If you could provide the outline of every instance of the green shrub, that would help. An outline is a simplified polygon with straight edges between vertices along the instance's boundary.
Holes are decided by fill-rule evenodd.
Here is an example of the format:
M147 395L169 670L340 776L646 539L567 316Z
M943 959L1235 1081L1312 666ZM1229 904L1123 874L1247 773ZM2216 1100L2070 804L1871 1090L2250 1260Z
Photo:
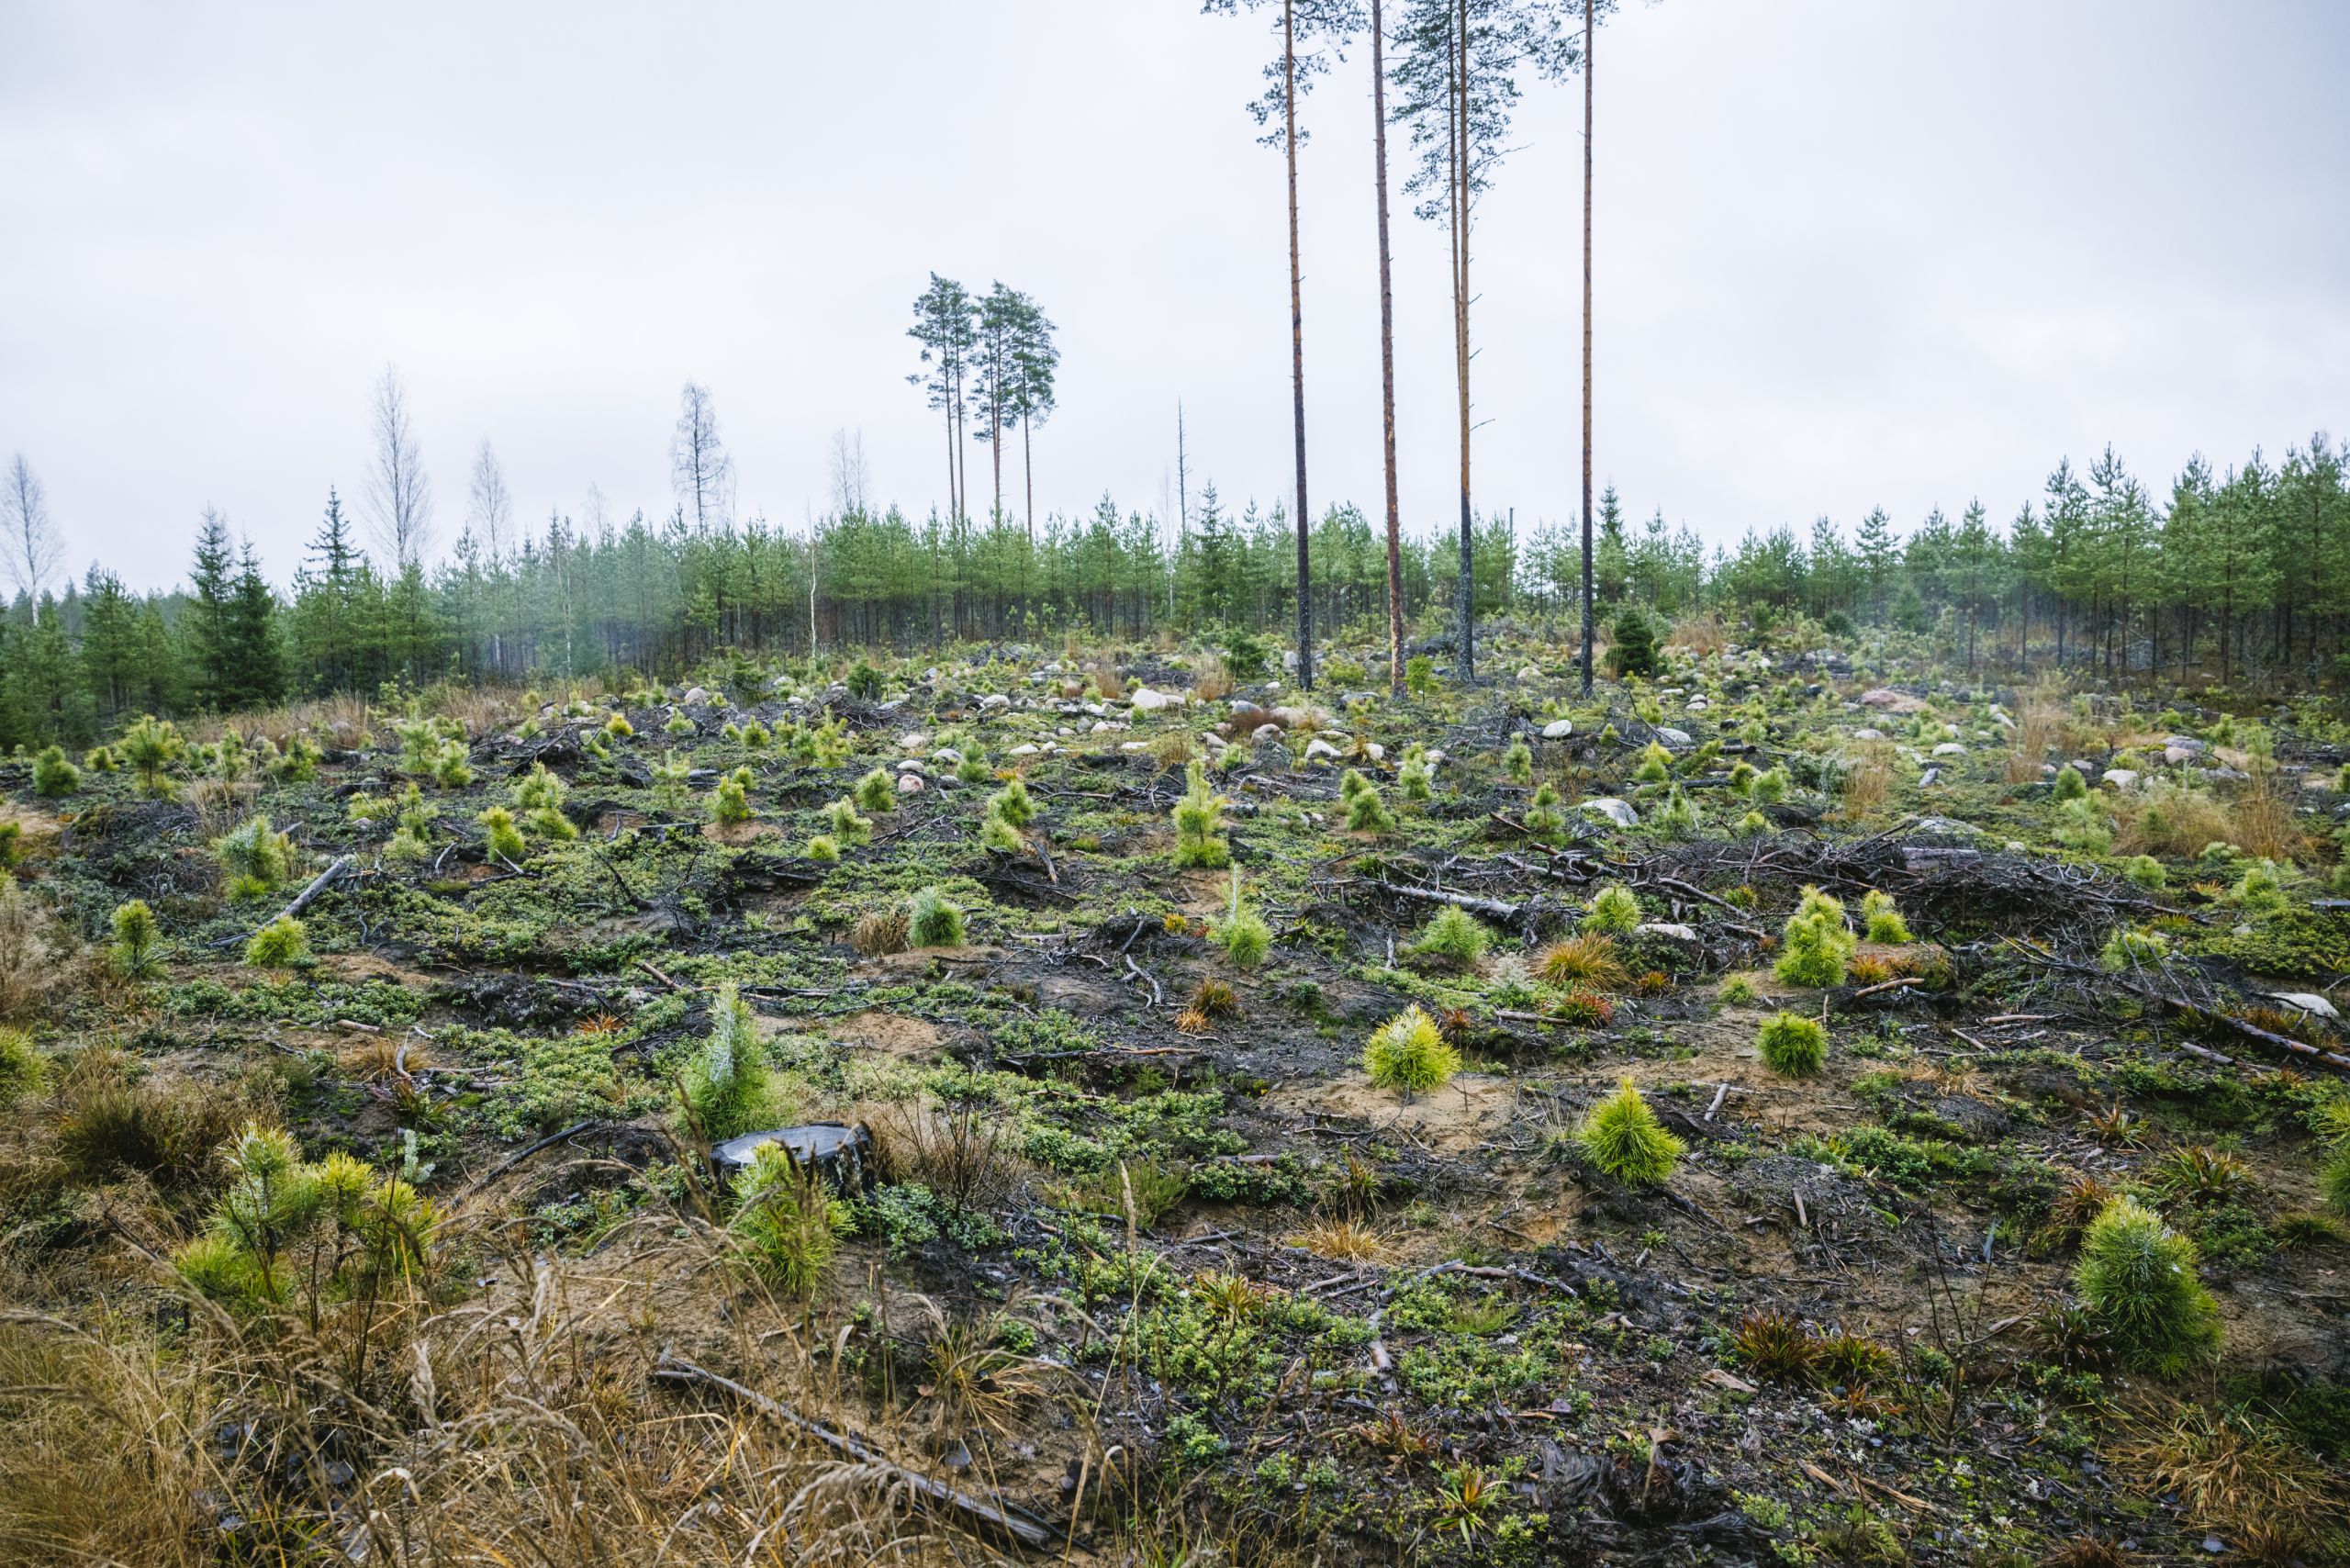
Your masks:
M1466 910L1447 904L1431 918L1407 950L1413 956L1434 966L1456 971L1466 969L1484 955L1492 940L1492 932Z
M683 1073L683 1095L693 1125L713 1143L771 1125L779 1108L763 1046L757 1036L754 1014L733 981L722 983L711 1006L711 1031Z
M2100 965L2109 972L2118 973L2143 964L2159 964L2169 953L2169 943L2160 933L2126 927L2116 928L2099 953Z
M1025 846L1017 831L991 806L982 813L979 837L983 847L1000 853L1013 854L1021 852Z
M1670 840L1684 841L1696 837L1701 829L1701 820L1697 810L1679 786L1675 784L1665 805L1652 820L1652 825L1661 835Z
M310 960L305 927L299 920L281 915L256 931L248 941L243 951L243 961L248 967L279 969L297 967Z
M1897 946L1909 944L1914 938L1893 898L1878 890L1871 889L1864 894L1862 908L1867 940L1874 944Z
M969 786L984 785L993 777L983 759L974 754L965 756L956 764L953 776L958 782Z
M2215 1357L2222 1333L2217 1309L2198 1274L2199 1257L2194 1243L2169 1228L2158 1215L2126 1195L2109 1202L2083 1235L2074 1282L2091 1316L2124 1364L2172 1380Z
M2059 767L2053 783L2053 799L2059 803L2084 799L2089 794L2088 787L2085 777L2079 769L2067 765Z
M173 792L166 774L184 758L186 746L171 722L158 722L152 715L144 715L126 731L118 744L118 752L134 773L138 792L150 798L167 799Z
M56 798L70 794L79 788L81 778L80 770L68 759L62 747L52 745L38 754L33 766L32 779L36 794L44 798Z
M1032 823L1035 814L1035 808L1024 779L1015 774L990 800L988 807L1013 827L1024 828Z
M1211 790L1203 764L1195 760L1187 768L1187 792L1173 809L1173 819L1178 839L1173 860L1177 867L1220 868L1229 864L1229 845L1221 835L1223 808L1227 802Z
M0 1027L0 1105L5 1105L24 1094L40 1087L46 1076L46 1065L30 1035L21 1028Z
M1720 984L1718 994L1720 1001L1726 1005L1745 1005L1753 1003L1758 998L1757 990L1750 978L1744 975L1734 974L1726 978Z
M1405 664L1405 684L1407 692L1414 698L1426 698L1435 689L1434 660L1427 655L1415 655L1407 657Z
M214 841L216 857L231 881L232 897L263 894L285 882L291 873L294 852L290 836L274 831L266 817L253 817L240 828Z
M2340 1147L2328 1155L2321 1168L2319 1180L2322 1196L2328 1206L2338 1214L2350 1215L2350 1147Z
M1526 785L1532 783L1534 757L1524 734L1514 734L1501 759L1505 777L1513 783Z
M860 808L868 812L886 813L894 811L897 798L894 781L886 770L877 767L859 778L854 788L853 798Z
M1400 764L1397 782L1400 796L1407 801L1420 802L1428 801L1432 795L1433 765L1428 761L1423 747L1414 745L1407 748Z
M806 857L816 862L827 864L837 863L840 858L840 850L836 840L829 834L820 834L811 836L807 842L804 851Z
M828 803L822 813L829 833L841 844L857 846L869 843L871 836L871 822L858 812L854 801L845 797Z
M1255 912L1242 905L1240 874L1237 868L1232 872L1227 918L1215 929L1214 936L1235 966L1246 971L1253 970L1262 963L1270 949L1272 935L1269 924Z
M1773 969L1782 983L1810 988L1825 988L1841 985L1857 942L1845 926L1841 902L1814 888L1806 887L1797 911L1784 926L1784 948Z
M2103 855L2111 849L2114 838L2111 823L2097 801L2085 795L2058 801L2052 818L2051 836L2059 846L2085 855ZM2065 771L2077 778L2077 771L2069 768Z
M2166 870L2160 861L2150 856L2139 854L2122 862L2121 871L2132 884L2143 890L2152 891L2164 890L2167 884Z
M512 801L515 807L527 812L548 809L559 809L568 794L568 787L560 777L549 771L543 762L534 762L532 771L517 781L512 790Z
M480 812L476 820L484 832L486 852L492 857L511 863L520 861L527 852L526 842L509 809L505 805L494 804Z
M754 813L747 794L747 783L739 771L721 778L712 793L710 809L711 820L720 825L730 826L748 822Z
M1450 1081L1460 1067L1458 1053L1444 1038L1437 1024L1415 1004L1393 1017L1373 1033L1364 1049L1363 1065L1373 1085L1396 1091L1407 1101L1415 1094L1440 1088Z
M1771 805L1783 803L1792 790L1792 779L1785 766L1776 766L1757 775L1749 786L1747 790L1748 798L1757 805Z
M1763 1061L1774 1071L1792 1078L1818 1073L1824 1060L1827 1037L1824 1026L1818 1020L1782 1012L1764 1021L1758 1029L1757 1045Z
M1576 1143L1590 1164L1605 1175L1628 1185L1651 1185L1670 1178L1684 1150L1684 1145L1661 1125L1631 1081L1626 1077L1614 1094L1595 1103L1581 1121L1574 1134Z
M1363 780L1360 789L1346 800L1346 824L1348 830L1377 834L1390 831L1395 826L1395 817L1383 804L1375 787ZM1353 774L1360 780L1360 774Z
M1585 913L1579 922L1579 928L1586 933L1618 935L1632 934L1641 922L1641 911L1636 895L1619 885L1608 884L1595 890Z
M860 656L846 678L845 685L849 696L864 701L878 700L885 689L885 680L881 672Z
M754 1275L788 1296L805 1297L820 1283L837 1253L839 1239L854 1224L845 1206L834 1202L819 1176L799 1165L780 1144L767 1143L755 1148L751 1164L736 1175L732 1188L739 1206L727 1228L741 1249L740 1256Z
M966 934L965 912L946 899L942 890L933 885L917 890L911 898L909 907L909 939L915 947L959 946L964 944Z
M1638 607L1627 606L1617 616L1610 630L1611 644L1606 662L1611 674L1617 678L1654 676L1659 668L1655 631L1646 615Z
M143 977L159 968L161 956L161 934L159 922L148 903L135 898L117 907L110 919L114 936L113 958L119 972L132 978Z

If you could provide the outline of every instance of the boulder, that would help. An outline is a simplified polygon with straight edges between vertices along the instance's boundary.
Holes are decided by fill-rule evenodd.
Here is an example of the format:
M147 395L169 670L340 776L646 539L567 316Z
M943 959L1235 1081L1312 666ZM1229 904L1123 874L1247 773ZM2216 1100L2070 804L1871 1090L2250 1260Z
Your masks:
M1156 713L1174 705L1178 700L1169 695L1157 691L1147 687L1140 687L1131 694L1130 702L1135 711L1142 713Z
M1862 727L1854 731L1854 738L1861 741L1871 742L1882 741L1885 737L1882 732L1873 727Z
M1009 709L1012 700L1007 696L998 693L989 693L981 696L979 700L979 706L984 711L1000 711Z
M1634 808L1626 801L1614 797L1600 797L1579 802L1579 809L1606 817L1617 827L1629 828L1639 825L1639 818Z
M897 744L899 748L903 751L917 753L926 750L930 743L930 736L925 734L914 732L900 737Z
M685 692L680 700L683 705L689 707L707 705L710 700L706 689L697 686L689 689Z
M1572 720L1561 718L1546 724L1541 732L1542 739L1556 740L1572 736L1574 732Z
M1654 731L1655 738L1662 744L1669 748L1686 747L1694 744L1693 738L1687 732L1669 726L1661 726Z
M2182 766L2192 760L2197 754L2189 749L2175 745L2165 745L2163 757L2166 766L2176 767Z
M2136 770L2124 768L2108 769L2099 781L2101 785L2119 790L2134 789L2139 782L2140 775Z
M1309 741L1304 754L1304 759L1309 765L1335 761L1342 755L1336 746L1317 736Z
M1863 693L1858 700L1863 706L1888 710L1898 707L1902 695L1888 689L1875 689Z
M1024 743L1011 748L1007 755L1013 757L1020 757L1036 755L1040 748L1033 743Z
M1285 735L1281 724L1269 722L1259 726L1252 732L1252 740L1260 746L1268 743L1280 744Z
M2174 734L2165 737L2164 744L2166 749L2180 749L2192 755L2201 753L2207 749L2207 743L2196 737Z
M731 1175L753 1165L757 1148L769 1144L780 1144L796 1162L822 1175L838 1193L850 1197L872 1192L877 1184L875 1144L867 1128L861 1123L854 1126L825 1122L747 1133L715 1145L710 1153L712 1165L722 1174Z
M919 774L914 772L904 772L899 777L896 788L900 796L912 796L921 793L924 788L924 781Z
M1954 757L1965 756L1967 748L1962 744L1953 741L1937 744L1932 749L1931 755L1937 757Z
M1541 670L1537 666L1529 665L1519 669L1516 673L1516 678L1523 682L1535 682L1543 678Z

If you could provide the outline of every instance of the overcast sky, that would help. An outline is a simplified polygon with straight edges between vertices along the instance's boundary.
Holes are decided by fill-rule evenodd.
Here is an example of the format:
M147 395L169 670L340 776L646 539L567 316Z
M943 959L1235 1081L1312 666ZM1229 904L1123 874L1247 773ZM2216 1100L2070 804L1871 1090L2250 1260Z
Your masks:
M472 453L492 440L524 516L583 515L592 483L618 516L670 507L666 442L687 379L710 387L740 475L738 510L794 529L826 502L831 432L861 431L878 494L920 512L945 498L944 434L912 386L909 306L931 272L1029 290L1061 328L1060 411L1035 440L1039 509L1160 508L1183 400L1193 476L1270 505L1291 483L1282 167L1244 112L1270 46L1261 20L1201 17L1192 0L867 0L866 5L136 5L0 0L0 457L20 449L43 480L75 569L97 556L143 588L178 580L201 508L218 506L284 581L331 486L364 487L369 383L394 362L408 382L445 543L462 523ZM2334 0L1632 0L1599 39L1596 465L1628 502L1728 542L1749 527L1984 502L2008 517L2062 454L2085 463L2109 439L2158 488L2196 448L2222 462L2350 426L2350 6ZM1476 497L1528 524L1573 517L1578 483L1580 90L1528 84L1517 139L1476 230ZM1313 498L1380 508L1378 348L1367 60L1358 52L1306 99L1304 302ZM1396 194L1401 465L1407 528L1446 521L1457 461L1443 239Z

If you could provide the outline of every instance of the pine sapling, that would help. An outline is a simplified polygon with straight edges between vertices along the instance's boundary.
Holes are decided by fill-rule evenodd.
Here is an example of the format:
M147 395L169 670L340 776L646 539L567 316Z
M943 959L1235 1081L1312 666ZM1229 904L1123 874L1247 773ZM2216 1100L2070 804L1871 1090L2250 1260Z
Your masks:
M1434 1021L1416 1004L1394 1016L1372 1034L1365 1047L1363 1061L1366 1072L1374 1086L1395 1090L1406 1103L1416 1094L1438 1089L1449 1083L1460 1070L1460 1058Z
M1595 1103L1580 1122L1573 1136L1584 1157L1599 1172L1628 1185L1650 1185L1666 1181L1676 1168L1685 1146L1661 1125L1629 1078L1625 1078L1614 1094Z

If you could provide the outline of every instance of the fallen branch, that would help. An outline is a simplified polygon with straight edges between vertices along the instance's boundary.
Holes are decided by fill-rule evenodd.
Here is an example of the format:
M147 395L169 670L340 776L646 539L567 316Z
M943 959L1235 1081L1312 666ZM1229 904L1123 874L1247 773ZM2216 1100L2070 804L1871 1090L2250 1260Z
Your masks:
M922 1499L957 1514L965 1523L982 1526L1034 1551L1048 1551L1062 1539L1057 1529L999 1499L991 1503L891 1462L858 1439L799 1414L782 1402L676 1357L665 1347L651 1374L655 1381L714 1389L788 1428L812 1438L831 1450L879 1470Z
M463 1195L469 1197L512 1170L536 1153L563 1143L588 1131L625 1125L599 1119L588 1119L577 1123L559 1132L542 1138L511 1157L494 1170L469 1184Z
M1363 879L1366 883L1394 894L1425 902L1452 905L1510 925L1519 924L1535 904L1531 902L1522 905L1462 894L1413 887L1382 879Z

